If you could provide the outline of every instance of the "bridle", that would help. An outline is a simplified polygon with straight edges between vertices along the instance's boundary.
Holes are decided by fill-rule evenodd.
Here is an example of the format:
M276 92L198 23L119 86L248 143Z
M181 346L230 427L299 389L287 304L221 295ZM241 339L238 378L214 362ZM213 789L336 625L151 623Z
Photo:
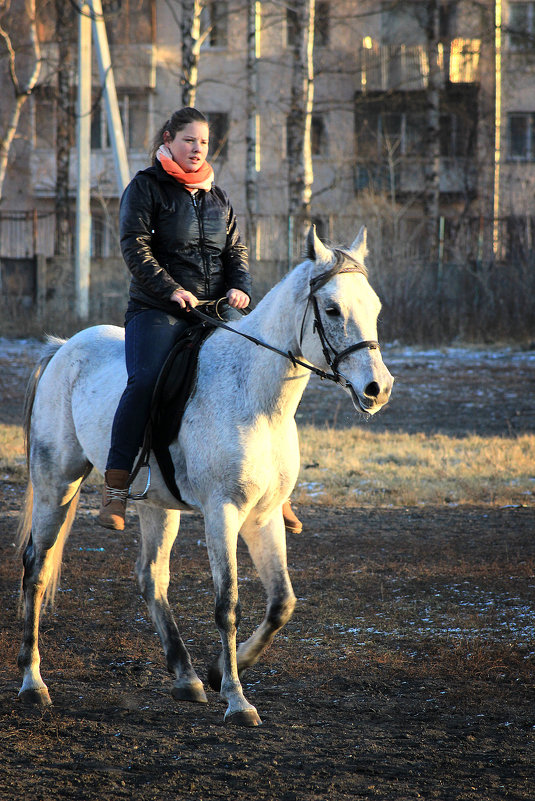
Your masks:
M227 299L221 299L217 301L207 301L203 305L208 306L212 305L219 320L201 311L198 307L190 308L190 312L207 324L228 330L262 347L277 353L291 361L295 368L298 365L307 369L321 378L335 382L345 388L352 387L346 378L338 372L338 367L341 361L355 351L366 349L375 350L381 348L376 340L363 340L349 346L339 353L330 342L325 331L321 317L316 297L316 292L335 276L344 273L360 273L367 277L367 272L365 267L345 251L334 249L336 260L333 267L310 280L309 285L309 292L301 325L299 344L301 349L306 317L310 306L312 306L314 316L313 331L317 333L321 343L324 356L333 373L328 373L296 357L290 350L284 351L226 324L219 315L219 305ZM353 263L343 266L349 259Z
M317 332L322 346L322 350L326 361L332 371L332 379L338 383L346 386L348 382L338 371L338 364L353 352L364 349L374 350L381 348L376 340L365 340L352 344L339 353L328 339L321 317L317 300L315 293L338 274L349 273L361 273L367 278L366 268L349 254L335 248L336 263L332 268L311 279L308 285L310 289L303 317L299 343L301 348L306 317L309 308L312 304L314 317L313 332ZM349 259L353 264L341 267Z

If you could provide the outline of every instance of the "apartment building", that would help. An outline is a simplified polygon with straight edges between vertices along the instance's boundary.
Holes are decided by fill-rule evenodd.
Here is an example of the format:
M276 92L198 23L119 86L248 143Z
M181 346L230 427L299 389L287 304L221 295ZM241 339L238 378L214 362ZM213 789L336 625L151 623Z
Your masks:
M311 160L314 177L310 210L322 236L335 240L348 240L362 221L389 237L394 230L412 253L425 253L426 197L429 187L429 141L427 135L432 90L438 93L436 188L442 257L482 260L514 253L522 257L531 249L533 183L535 179L535 2L441 2L438 36L428 28L429 2L413 0L380 3L370 0L316 0L316 27L314 41L314 107L311 124ZM144 167L153 132L182 102L181 2L169 0L102 0L131 174ZM287 121L291 109L289 89L295 18L293 5L268 0L256 3L256 89L255 100L257 236L253 265L268 285L282 275L297 252L288 225ZM28 102L11 159L0 214L0 252L4 277L15 269L10 259L33 257L35 252L51 258L57 251L58 108L66 99L57 92L61 64L54 21L45 3L39 29L45 60L38 88ZM228 191L239 216L246 220L246 141L249 122L247 67L247 10L240 0L219 0L203 4L196 104L210 119L212 130L211 158L218 182ZM119 197L98 70L94 61L91 128L92 258L117 257L117 213ZM72 246L77 160L74 119L71 125L69 189L71 216L67 231ZM72 21L71 103L77 89L76 20Z

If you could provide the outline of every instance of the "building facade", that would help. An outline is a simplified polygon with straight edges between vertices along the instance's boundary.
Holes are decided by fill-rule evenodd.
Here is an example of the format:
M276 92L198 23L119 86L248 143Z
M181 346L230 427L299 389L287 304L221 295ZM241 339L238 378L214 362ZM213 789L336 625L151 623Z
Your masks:
M378 3L373 0L315 0L314 103L311 124L311 163L314 175L310 213L323 237L337 242L352 239L361 223L367 223L374 238L374 250L393 258L462 259L475 261L506 258L512 253L523 259L532 249L533 214L531 207L535 177L535 2L441 2L434 27L430 27L429 2L414 0ZM288 120L291 111L290 84L296 13L293 5L268 1L255 3L255 90L252 110L247 64L251 33L244 4L235 0L203 3L196 105L208 115L212 129L211 158L218 182L227 190L246 230L246 145L252 117L255 135L256 246L251 258L262 291L281 276L298 254L299 243L292 239L288 216ZM77 19L73 8L69 35L70 61L66 67L51 3L41 3L39 29L44 58L38 87L27 102L12 152L0 210L0 251L4 280L16 285L16 259L56 255L61 233L64 257L73 246L76 179L75 104L78 74L76 57ZM163 0L104 0L103 5L131 175L148 164L147 155L154 132L182 102L181 3ZM94 58L91 127L92 256L96 259L118 258L117 215L119 198L98 69ZM58 119L67 102L71 111L69 132L68 187L70 213L58 211L59 154ZM430 254L427 244L429 197L434 193L439 254ZM68 70L68 90L59 91L60 75ZM428 134L433 107L435 111L434 145ZM435 176L428 168L434 159Z

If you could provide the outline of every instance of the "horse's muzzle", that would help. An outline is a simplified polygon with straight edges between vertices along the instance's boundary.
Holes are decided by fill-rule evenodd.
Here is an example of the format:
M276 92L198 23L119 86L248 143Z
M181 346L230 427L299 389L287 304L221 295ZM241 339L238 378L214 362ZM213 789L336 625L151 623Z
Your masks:
M368 415L373 415L388 403L393 385L393 378L389 375L389 380L382 386L375 380L370 382L364 389L362 393L357 393L350 382L346 382L345 389L349 392L356 410Z

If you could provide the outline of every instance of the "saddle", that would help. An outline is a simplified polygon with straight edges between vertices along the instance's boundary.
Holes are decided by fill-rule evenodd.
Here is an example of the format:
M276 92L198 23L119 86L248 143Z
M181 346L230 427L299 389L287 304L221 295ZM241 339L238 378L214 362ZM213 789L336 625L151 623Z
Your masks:
M168 447L178 435L185 408L194 388L197 371L198 356L201 345L214 329L202 321L190 327L181 336L170 352L161 370L153 393L150 416L145 431L142 450L130 477L131 484L142 466L147 466L150 450L154 454L168 489L179 502L183 503L175 478L174 467Z

